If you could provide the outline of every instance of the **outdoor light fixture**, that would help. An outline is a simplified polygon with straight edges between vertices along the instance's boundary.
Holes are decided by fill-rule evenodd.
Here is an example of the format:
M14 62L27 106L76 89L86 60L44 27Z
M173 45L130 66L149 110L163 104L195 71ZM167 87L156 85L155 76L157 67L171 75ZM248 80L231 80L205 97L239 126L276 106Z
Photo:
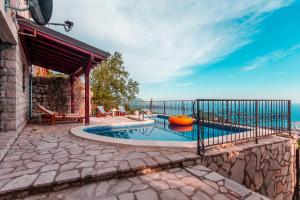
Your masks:
M74 23L70 21L67 20L63 23L49 23L49 25L59 26L63 26L66 32L67 32L71 31L74 25Z
M53 9L53 0L28 0L26 1L27 7L23 8L19 8L12 6L11 5L11 0L5 0L4 7L5 5L5 10L6 12L8 8L14 10L21 12L28 11L30 12L31 16L36 23L43 26L44 25L46 25L50 20L52 15Z
M151 168L146 168L142 170L143 175L144 174L148 174L151 173L152 169L151 171Z

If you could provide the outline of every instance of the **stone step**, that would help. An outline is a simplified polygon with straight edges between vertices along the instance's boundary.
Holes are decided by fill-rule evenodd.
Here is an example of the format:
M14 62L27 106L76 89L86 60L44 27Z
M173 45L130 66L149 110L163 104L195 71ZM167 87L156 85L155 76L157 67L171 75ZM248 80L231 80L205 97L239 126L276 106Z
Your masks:
M166 200L199 200L205 199L214 200L235 200L239 199L250 200L267 200L269 199L250 190L245 187L214 172L200 165L190 167L174 168L160 171L158 172L120 179L113 179L105 181L101 181L94 183L88 183L82 186L59 191L39 194L31 196L21 200L32 200L69 199L76 200L80 199L125 200L144 200L146 199L157 200L161 199Z
M114 178L121 178L156 172L161 170L174 168L179 167L193 166L200 163L200 157L196 155L192 156L191 157L191 153L188 158L181 156L168 157L169 160L165 159L157 160L159 162L151 162L151 159L147 162L140 162L137 159L129 160L129 165L119 165L118 168L114 167L110 167L102 169L96 170L92 168L83 168L80 173L78 170L73 170L62 172L56 176L55 181L54 178L57 172L53 171L37 174L26 174L17 178L10 182L10 184L4 183L6 185L0 189L0 200L6 200L27 197L25 196L33 195L46 192L56 191L82 185L93 182L106 180Z

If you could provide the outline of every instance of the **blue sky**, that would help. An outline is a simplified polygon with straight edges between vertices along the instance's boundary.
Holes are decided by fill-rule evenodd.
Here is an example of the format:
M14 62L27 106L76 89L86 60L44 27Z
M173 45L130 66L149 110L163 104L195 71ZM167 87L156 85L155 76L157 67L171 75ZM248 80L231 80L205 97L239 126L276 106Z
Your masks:
M183 99L206 98L280 98L291 99L295 102L300 102L300 27L299 23L300 15L300 2L288 0L256 0L243 2L239 1L174 1L163 0L156 1L115 0L107 1L92 0L88 1L72 0L61 1L55 0L53 20L58 21L69 19L75 23L74 29L68 34L109 52L119 51L123 54L126 66L132 77L141 83L141 91L139 96L144 99ZM66 17L65 8L72 3L72 7Z

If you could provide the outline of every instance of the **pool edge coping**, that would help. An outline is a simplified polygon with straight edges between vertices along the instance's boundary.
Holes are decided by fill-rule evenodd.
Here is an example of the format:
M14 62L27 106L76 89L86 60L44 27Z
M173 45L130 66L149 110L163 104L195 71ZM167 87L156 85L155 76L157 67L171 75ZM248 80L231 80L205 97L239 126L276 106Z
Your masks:
M147 140L125 139L119 138L115 138L104 136L92 134L85 131L83 130L87 128L100 127L116 127L140 125L145 125L154 123L154 120L148 119L143 120L145 121L125 122L121 122L109 124L96 124L85 126L81 126L75 127L70 129L70 134L81 138L95 141L108 143L120 145L127 145L145 147L161 147L192 148L196 148L197 146L197 141L167 141Z

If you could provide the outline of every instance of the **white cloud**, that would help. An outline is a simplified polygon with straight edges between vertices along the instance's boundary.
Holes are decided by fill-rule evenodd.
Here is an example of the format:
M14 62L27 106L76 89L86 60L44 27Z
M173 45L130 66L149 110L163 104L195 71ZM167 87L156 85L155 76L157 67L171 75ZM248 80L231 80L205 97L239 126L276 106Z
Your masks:
M87 42L97 47L110 52L119 51L124 55L126 67L134 78L143 83L163 82L175 77L192 73L192 66L209 64L218 61L251 41L250 36L256 32L256 26L263 14L268 13L290 4L292 0L253 0L249 1L229 0L218 1L180 0L99 0L66 0L62 1L54 0L54 7L53 20L58 21L70 20L76 23L70 35Z
M175 86L180 87L185 87L193 85L193 82L187 82L183 83L179 83L175 84Z
M287 49L281 49L273 51L270 53L260 57L258 57L253 61L242 67L242 71L251 71L256 69L262 67L268 63L271 62L277 61L289 55L295 51L295 50L300 49L300 44L297 44Z

